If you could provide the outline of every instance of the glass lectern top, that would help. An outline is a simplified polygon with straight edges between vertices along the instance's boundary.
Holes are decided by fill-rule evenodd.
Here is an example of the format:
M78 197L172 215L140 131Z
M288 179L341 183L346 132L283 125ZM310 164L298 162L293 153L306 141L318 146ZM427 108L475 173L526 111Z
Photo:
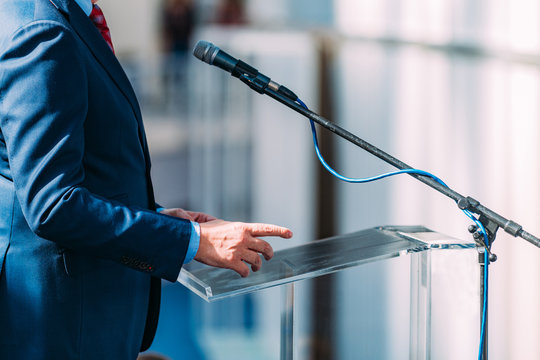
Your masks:
M374 228L311 242L275 252L274 257L269 261L264 263L260 271L250 274L247 278L243 278L232 270L215 268L196 262L185 265L182 269L178 281L209 302L228 297L244 294L279 285L304 279L313 278L366 263L405 255L414 252L437 249L475 248L474 242L469 242L452 238L419 226L409 227L386 226Z

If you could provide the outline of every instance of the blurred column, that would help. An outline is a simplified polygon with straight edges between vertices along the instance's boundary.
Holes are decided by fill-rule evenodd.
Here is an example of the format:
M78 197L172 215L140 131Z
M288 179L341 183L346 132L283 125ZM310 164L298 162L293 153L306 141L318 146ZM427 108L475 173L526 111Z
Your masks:
M384 17L391 11L387 1L353 0L334 0L334 8L336 20L335 19L336 26L340 31L346 35L355 35L379 37L385 36L388 28Z
M538 218L540 211L540 141L540 106L538 102L540 95L540 73L538 67L515 65L510 68L510 116L508 120L505 144L510 155L510 160L506 169L511 175L509 186L509 213L527 229L538 236L540 229ZM513 295L507 305L508 318L508 327L507 339L511 348L511 358L532 359L540 358L540 309L538 305L540 301L540 250L520 239L513 239L507 235L501 241L509 241L513 244L511 253L502 254L510 257L510 270L511 277L507 283L507 291Z
M190 102L192 112L190 118L190 202L197 208L228 219L273 223L290 227L294 233L293 240L269 239L275 251L314 239L314 192L313 154L309 124L306 119L268 97L252 91L244 84L218 68L198 62L192 64L193 97ZM207 27L195 36L210 41L234 56L242 59L276 81L285 85L295 92L313 109L318 109L316 54L315 44L309 35L293 31L258 31L240 28ZM251 316L252 322L249 335L226 319L234 312L247 307L240 300L200 306L203 328L200 335L217 339L237 334L248 343L259 343L262 356L272 358L279 356L279 318L281 297L279 287L250 296L249 309L244 312L245 316ZM309 354L310 302L310 283L302 282L296 286L296 302L295 355L297 359L305 359ZM224 320L219 327L211 319L219 316ZM230 354L231 358L237 358L238 354Z
M402 307L400 322L398 315L391 320L396 320L393 326L404 325L402 329L391 329L389 315L390 302L387 281L396 271L395 266L403 272L403 262L399 259L365 265L339 273L336 295L337 323L336 329L337 359L406 359L409 352L398 352L393 349L408 349L408 298L400 303ZM390 143L391 123L393 112L392 104L395 69L393 61L392 50L374 44L351 41L344 41L337 54L336 69L336 103L338 111L338 121L344 128L383 149L389 151L393 148ZM393 205L390 198L390 185L387 180L368 184L354 184L338 183L337 201L338 209L337 233L345 233L380 225L389 224L390 210ZM364 151L340 139L336 139L338 159L334 167L348 177L367 177L387 171L389 167ZM388 336L392 331L401 332L401 340ZM406 278L410 275L405 263Z

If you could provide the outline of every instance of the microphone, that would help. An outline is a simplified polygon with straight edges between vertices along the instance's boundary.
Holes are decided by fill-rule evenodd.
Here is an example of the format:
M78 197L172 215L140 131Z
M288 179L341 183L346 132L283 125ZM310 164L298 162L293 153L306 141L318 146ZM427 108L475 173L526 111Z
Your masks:
M257 76L258 70L239 60L231 56L216 46L209 42L200 40L196 45L193 51L193 55L197 58L206 63L217 66L238 78L244 74L252 76Z
M298 98L294 92L279 84L271 80L268 76L261 74L258 70L241 60L237 59L223 51L218 47L209 42L201 40L196 45L193 51L193 55L200 60L208 64L216 66L228 72L233 76L238 78L259 93L264 94L266 89L269 88L287 97L295 102Z

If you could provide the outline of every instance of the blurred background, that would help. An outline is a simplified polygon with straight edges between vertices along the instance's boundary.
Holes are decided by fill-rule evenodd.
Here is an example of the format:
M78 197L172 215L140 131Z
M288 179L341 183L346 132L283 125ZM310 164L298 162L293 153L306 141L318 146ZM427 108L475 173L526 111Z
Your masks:
M292 0L101 0L119 58L135 87L143 112L153 160L153 177L159 204L202 211L230 220L274 222L292 228L296 236L291 240L270 239L275 250L318 239L381 225L419 225L466 240L469 221L450 200L405 175L365 185L342 184L325 173L315 158L308 121L277 103L254 92L228 74L193 58L190 51L198 40L208 40L293 90L314 110L414 167L433 172L458 192L472 196L499 213L522 224L527 231L540 236L540 103L540 2L532 0ZM408 267L395 258L297 284L295 359L409 359L409 276ZM207 304L181 285L164 282L162 309L157 336L151 350L173 359L279 359L279 337L280 289ZM540 249L500 231L492 249L500 259L490 267L489 346L491 359L540 359ZM320 131L321 150L330 163L347 176L366 177L390 170L389 166L325 131ZM437 358L457 359L458 342ZM473 345L478 343L478 329L452 329L469 334Z

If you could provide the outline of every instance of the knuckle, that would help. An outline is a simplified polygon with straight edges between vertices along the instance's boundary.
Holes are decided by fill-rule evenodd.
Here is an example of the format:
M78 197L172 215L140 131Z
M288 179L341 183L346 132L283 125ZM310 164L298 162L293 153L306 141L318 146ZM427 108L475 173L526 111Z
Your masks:
M247 238L249 236L250 232L248 226L246 226L246 224L241 223L237 223L235 226L235 231L237 231L241 239Z
M267 243L262 241L260 251L263 254L268 254L272 252L272 247Z
M251 236L249 232L245 231L246 232L242 232L240 239L240 243L243 244L244 244L249 240Z
M239 222L235 222L233 225L233 228L238 231L241 232L242 232L246 231L246 227L244 223Z

